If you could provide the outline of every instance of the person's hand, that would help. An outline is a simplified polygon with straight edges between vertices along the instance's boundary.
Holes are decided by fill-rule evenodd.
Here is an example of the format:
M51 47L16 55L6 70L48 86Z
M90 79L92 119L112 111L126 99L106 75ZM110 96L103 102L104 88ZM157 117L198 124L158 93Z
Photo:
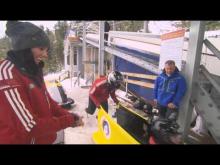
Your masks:
M119 109L120 105L120 102L117 102L116 105L116 109Z
M100 109L101 109L101 105L98 105L97 108Z
M153 102L154 106L157 106L157 99L152 100L155 102Z
M83 126L84 126L84 123L82 119L83 119L83 117L78 115L79 114L72 113L72 114L74 117L74 122L72 126L72 127Z
M169 103L168 106L168 108L173 109L177 107L173 104L173 103Z

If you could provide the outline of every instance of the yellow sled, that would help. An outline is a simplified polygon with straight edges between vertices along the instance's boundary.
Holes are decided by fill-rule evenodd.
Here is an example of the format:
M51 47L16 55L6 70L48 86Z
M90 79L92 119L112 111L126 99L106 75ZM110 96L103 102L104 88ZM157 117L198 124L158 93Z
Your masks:
M101 107L98 112L98 130L94 133L93 134L93 141L97 144L141 144L137 141L130 135L107 114L102 107Z

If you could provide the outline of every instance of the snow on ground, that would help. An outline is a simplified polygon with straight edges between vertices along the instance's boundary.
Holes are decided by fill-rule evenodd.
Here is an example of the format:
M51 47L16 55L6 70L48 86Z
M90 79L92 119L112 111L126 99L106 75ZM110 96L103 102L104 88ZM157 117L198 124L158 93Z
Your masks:
M84 79L80 79L80 83L78 87L77 77L73 77L71 83L70 79L66 79L62 81L61 82L62 85L68 97L73 98L75 102L75 103L72 109L68 111L76 113L83 117L84 125L83 127L78 127L74 128L70 127L65 129L64 132L64 144L94 144L92 139L92 135L97 129L97 118L96 120L97 110L94 115L89 115L85 112L85 108L88 106L89 94L89 86L86 86L85 80ZM47 80L52 81L59 78L59 75L61 72L53 74L50 74L44 77L46 81ZM109 113L111 117L114 112L114 107L115 105L112 99L110 97L109 102ZM126 94L122 93L119 95L123 96ZM83 88L79 87L83 85Z
M72 81L72 88L70 79L68 79L61 81L61 83L63 87L66 92L67 96L74 99L75 103L72 109L68 111L76 113L83 117L84 125L83 127L79 127L73 128L70 127L64 130L64 144L94 144L92 139L92 135L97 129L97 118L96 120L97 110L94 115L89 115L85 112L85 108L86 108L88 104L89 94L89 87L85 87L85 80L81 79L80 80L80 86L78 86L78 82L76 82L77 78L73 76ZM58 79L59 75L60 74L51 74L53 75L49 75L44 79L49 80ZM114 103L110 98L109 101L109 114L112 115L113 111L113 107ZM82 84L83 88L80 87Z
M78 83L77 78L78 77L73 77L72 80L72 82L70 81L71 79L66 79L62 81L61 82L61 83L63 87L66 91L71 91L71 88L76 88L74 87L81 88L79 86L85 86L86 86L85 80L81 78L79 79L79 83ZM79 84L79 85L78 87L78 85Z
M85 111L86 106L87 108L88 100L88 96L89 88L82 88L77 86L75 87L69 87L70 90L67 90L67 95L75 100L75 105L72 109L71 111L76 113L83 117L84 125L83 127L69 128L65 129L65 133L64 142L66 144L91 144L93 143L92 138L92 134L97 128L97 121L95 117L95 115L89 115L87 118L87 115ZM71 80L67 80L65 81L69 81Z
M59 79L59 75L64 72L62 71L54 73L47 74L49 75L44 76L44 79L49 81L57 79Z
M85 113L85 108L86 108L88 104L89 95L89 88L82 88L78 86L74 86L76 87L72 87L72 90L67 90L67 95L75 100L76 104L74 108L73 107L72 112L78 113L81 116L83 116L83 120L85 125L83 127L69 128L65 129L65 133L64 142L66 144L93 144L92 135L97 129L97 118L96 120L97 110L94 115L87 115L86 111ZM113 102L110 98L109 101L109 113L112 114ZM68 84L70 80L68 78L68 80L62 84ZM66 85L65 88L67 87Z

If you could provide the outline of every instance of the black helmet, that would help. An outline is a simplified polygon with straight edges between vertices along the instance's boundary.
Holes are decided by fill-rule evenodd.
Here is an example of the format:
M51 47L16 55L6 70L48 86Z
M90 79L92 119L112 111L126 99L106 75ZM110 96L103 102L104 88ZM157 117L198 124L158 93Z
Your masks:
M115 87L116 88L120 88L120 84L122 83L124 79L122 74L120 72L116 71L112 71L108 76L108 83L109 83Z

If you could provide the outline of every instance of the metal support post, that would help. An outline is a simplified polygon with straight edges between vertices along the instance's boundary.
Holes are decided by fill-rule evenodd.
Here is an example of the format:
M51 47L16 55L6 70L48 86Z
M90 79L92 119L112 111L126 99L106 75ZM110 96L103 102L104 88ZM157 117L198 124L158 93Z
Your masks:
M99 58L98 62L99 66L98 64L98 72L99 76L102 75L104 75L104 21L99 21L99 56L98 60Z
M179 118L180 130L183 134L183 140L186 140L190 126L192 116L193 106L190 100L191 100L192 95L194 95L196 91L195 90L195 85L198 77L198 73L201 59L201 55L203 43L205 27L205 21L191 21L191 24L189 38L189 45L188 54L186 60L185 72L185 76L188 88L186 94L180 107Z

